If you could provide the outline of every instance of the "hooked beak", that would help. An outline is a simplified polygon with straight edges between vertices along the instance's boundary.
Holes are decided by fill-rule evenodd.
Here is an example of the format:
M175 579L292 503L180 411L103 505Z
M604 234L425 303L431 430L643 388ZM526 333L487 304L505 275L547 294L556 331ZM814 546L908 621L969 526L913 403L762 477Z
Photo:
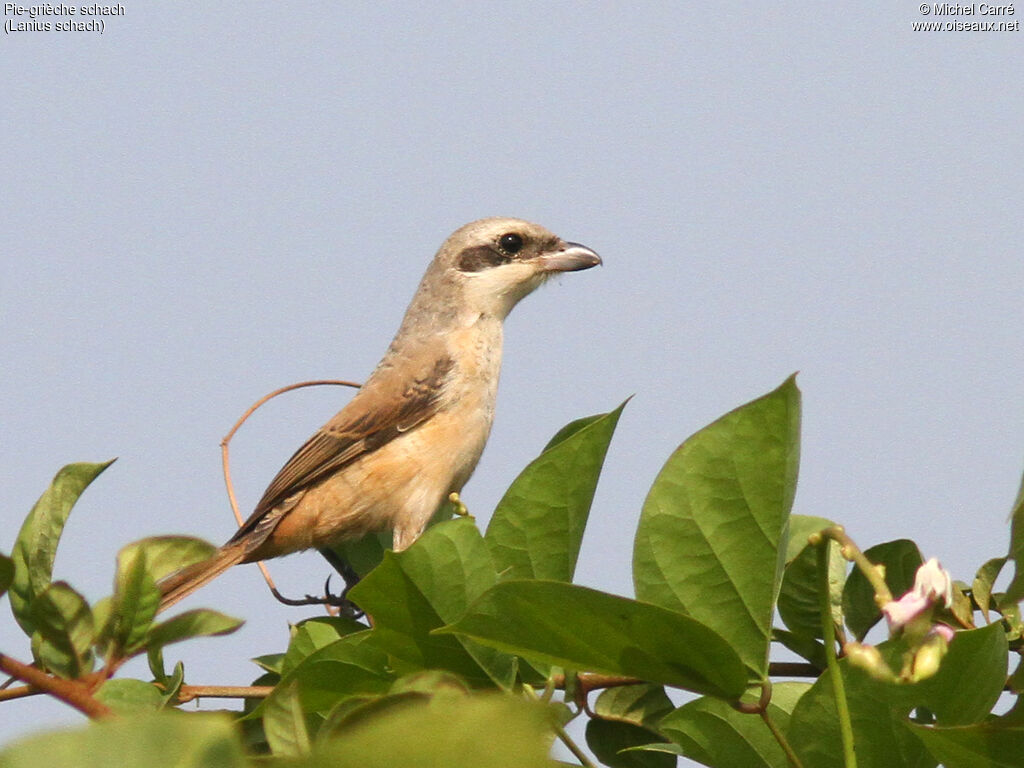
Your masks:
M563 242L562 247L558 250L541 255L539 260L545 272L567 272L584 270L602 264L601 258L592 250L578 243L570 242Z

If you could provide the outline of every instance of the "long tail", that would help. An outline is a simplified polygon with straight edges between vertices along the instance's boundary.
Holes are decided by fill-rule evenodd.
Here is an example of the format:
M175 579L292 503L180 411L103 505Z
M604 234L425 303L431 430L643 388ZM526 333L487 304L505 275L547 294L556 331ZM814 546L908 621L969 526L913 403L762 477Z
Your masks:
M162 579L158 584L162 594L159 611L165 610L215 578L227 569L243 560L249 548L229 542L210 558L188 566Z

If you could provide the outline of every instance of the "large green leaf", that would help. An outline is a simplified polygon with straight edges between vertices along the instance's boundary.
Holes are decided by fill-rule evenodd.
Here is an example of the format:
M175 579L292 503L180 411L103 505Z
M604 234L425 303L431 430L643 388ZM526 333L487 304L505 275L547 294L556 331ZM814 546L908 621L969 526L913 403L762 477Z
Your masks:
M703 697L678 708L662 720L659 730L680 746L682 754L707 765L734 768L788 768L789 764L784 751L760 716L740 713L721 700ZM787 730L791 715L799 700L811 687L811 683L795 682L783 682L774 685L767 714L783 734Z
M540 705L528 703L510 696L492 695L412 697L371 717L359 718L339 729L335 737L318 742L311 756L301 765L305 768L392 768L410 766L417 768L452 768L456 766L471 766L475 768L555 768L548 756L551 740L551 712Z
M12 553L15 567L14 579L10 589L11 606L14 617L25 633L31 635L35 627L30 615L31 602L50 584L58 543L70 511L85 488L105 469L111 464L113 460L103 463L82 463L67 465L57 473L48 489L39 498L22 525Z
M1015 564L1015 574L1006 592L1007 599L1016 602L1024 598L1024 479L1023 479L1011 511L1011 533L1008 557L1013 559Z
M1005 678L1008 652L1005 634L998 624L957 633L936 675L917 684L897 684L875 680L859 669L851 669L844 659L840 664L846 688L860 768L892 768L896 766L934 766L935 762L916 738L904 726L912 709L922 707L933 713L939 725L965 725L981 721L999 698ZM791 742L801 756L817 768L839 768L843 765L839 731L830 673L825 672L802 699L794 711L789 734ZM879 646L884 658L898 670L905 647L899 642L888 642Z
M1007 724L996 720L992 722L959 727L929 727L917 725L909 725L913 732L924 744L933 757L947 768L1024 768L1024 724Z
M645 502L634 546L634 582L638 599L690 615L730 640L749 669L759 678L766 675L772 620L785 554L785 530L795 491L799 456L800 395L793 376L778 389L731 412L686 440L670 457L656 479Z
M872 546L863 552L871 563L883 565L885 569L885 581L896 600L913 587L917 569L924 562L916 543L905 538ZM873 588L859 569L854 569L847 580L843 593L843 609L847 624L858 640L862 640L867 633L881 618L882 614L876 602Z
M92 670L93 660L91 649L95 634L92 611L84 598L65 582L60 581L51 584L31 602L31 617L36 628L36 636L33 643L38 662L48 670L65 677L76 678Z
M488 526L485 538L498 571L508 578L533 578L572 581L582 539L595 491L610 441L625 403L609 413L575 421L560 431L539 456L522 471L506 492L496 508Z
M245 756L231 719L223 715L160 712L115 718L92 724L86 727L33 736L17 743L0 753L0 768L109 768L114 765L120 768L244 768L250 764Z
M511 685L515 672L514 659L463 638L432 634L433 630L460 617L471 602L497 582L493 562L476 526L470 519L456 519L433 526L408 549L400 553L388 552L379 566L350 591L350 597L373 618L375 642L395 656L420 668L445 669L481 682L491 680L503 686Z
M442 630L468 636L507 652L567 668L623 675L732 699L737 698L745 688L746 672L737 654L719 634L691 618L660 607L561 582L537 580L512 580L499 583L472 605L464 617Z

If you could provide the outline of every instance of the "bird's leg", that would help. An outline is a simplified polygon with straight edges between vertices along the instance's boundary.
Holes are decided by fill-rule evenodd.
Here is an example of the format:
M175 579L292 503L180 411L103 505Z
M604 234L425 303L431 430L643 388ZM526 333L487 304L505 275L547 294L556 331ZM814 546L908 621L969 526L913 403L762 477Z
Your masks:
M306 594L305 598L299 599L288 598L282 595L277 590L272 590L276 599L284 604L292 606L315 605L323 605L337 608L340 615L355 619L364 615L363 611L346 597L349 590L358 583L360 579L359 575L350 564L329 548L324 548L318 550L342 577L345 582L345 587L340 594L332 594L330 590L330 574L327 579L324 586L324 595L319 597Z

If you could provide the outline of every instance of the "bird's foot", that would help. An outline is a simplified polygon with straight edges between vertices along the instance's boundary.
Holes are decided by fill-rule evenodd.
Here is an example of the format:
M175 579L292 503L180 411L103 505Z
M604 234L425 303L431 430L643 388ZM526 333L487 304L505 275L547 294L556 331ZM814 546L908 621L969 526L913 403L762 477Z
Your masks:
M329 575L324 586L324 596L307 595L300 599L287 598L275 589L273 593L277 600L287 605L293 606L316 605L323 605L336 610L336 614L354 619L359 618L365 614L358 606L346 597L348 591L348 587L340 594L333 594L330 590L330 584L331 576Z
M457 516L464 517L471 520L475 519L468 509L464 502L461 500L460 495L456 492L454 492L449 495L448 499L453 506L453 513Z

